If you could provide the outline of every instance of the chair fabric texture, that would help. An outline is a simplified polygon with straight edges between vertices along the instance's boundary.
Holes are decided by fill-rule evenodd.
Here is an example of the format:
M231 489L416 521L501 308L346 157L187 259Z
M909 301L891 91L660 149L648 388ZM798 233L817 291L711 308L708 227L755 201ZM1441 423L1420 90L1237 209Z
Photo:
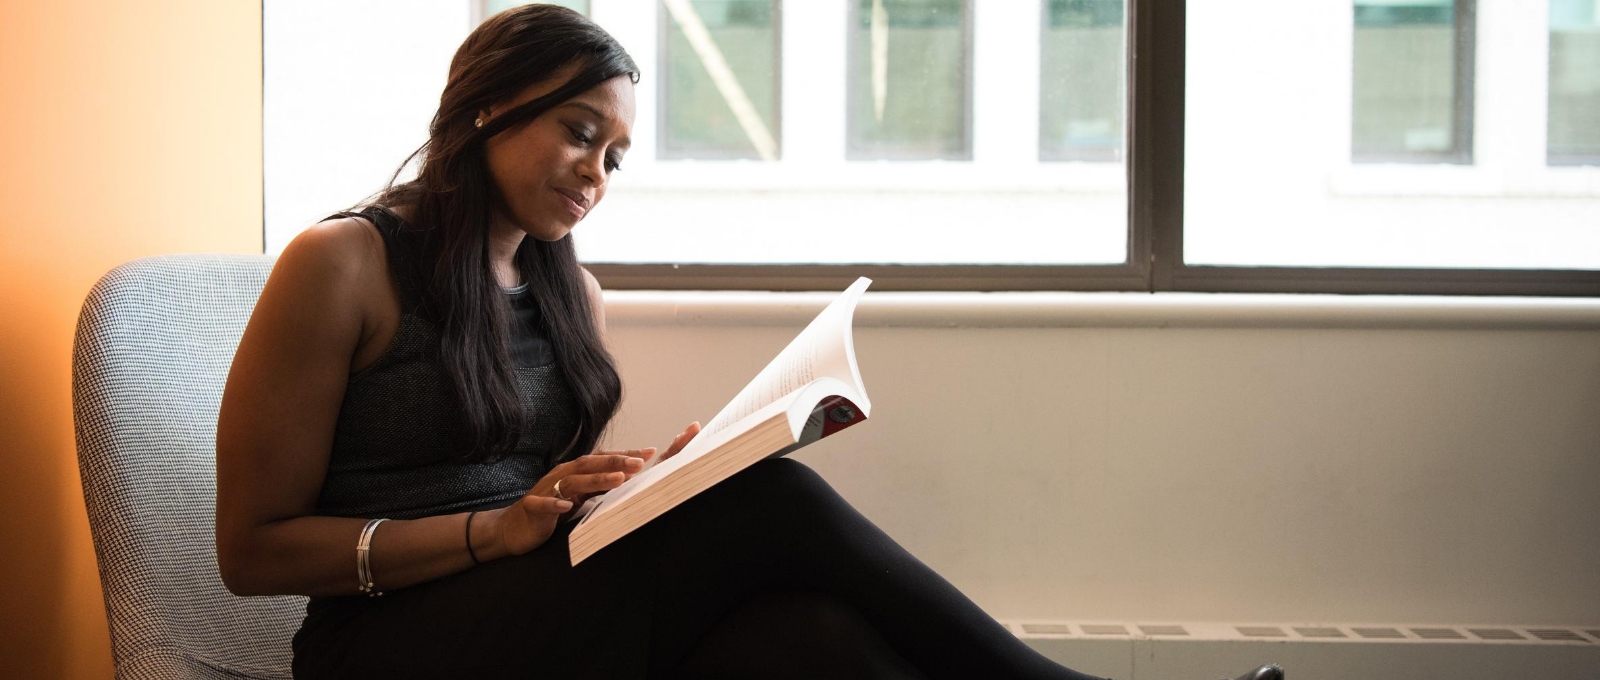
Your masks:
M303 618L306 598L297 596L241 597L230 594L221 581L215 550L215 433L220 402L234 353L274 261L270 256L197 254L151 257L128 262L108 272L90 290L79 317L73 350L72 387L79 467L109 623L116 679L291 678L291 639Z

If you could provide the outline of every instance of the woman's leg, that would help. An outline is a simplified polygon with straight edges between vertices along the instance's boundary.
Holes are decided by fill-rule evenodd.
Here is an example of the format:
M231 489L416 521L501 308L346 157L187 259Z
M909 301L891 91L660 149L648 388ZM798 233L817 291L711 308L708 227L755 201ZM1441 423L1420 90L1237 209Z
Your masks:
M744 603L772 592L812 592L832 598L859 612L896 652L929 678L1045 678L1077 680L1092 678L1056 664L1033 651L936 573L912 556L841 498L818 474L795 460L780 458L761 462L688 501L597 554L593 559L604 564L605 552L616 549L613 559L631 561L651 573L644 590L652 600L650 658L651 670L677 668L720 621Z

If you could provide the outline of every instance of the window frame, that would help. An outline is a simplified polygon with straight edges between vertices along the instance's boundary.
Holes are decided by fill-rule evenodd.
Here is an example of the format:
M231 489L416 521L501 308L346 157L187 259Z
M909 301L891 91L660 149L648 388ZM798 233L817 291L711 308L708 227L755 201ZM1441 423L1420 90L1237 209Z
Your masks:
M1110 265L820 265L587 264L605 287L618 289L719 290L728 289L786 291L843 289L858 276L871 276L878 291L1080 291L1519 296L1600 296L1600 270L1229 266L1189 265L1182 261L1185 107L1186 1L1129 0L1125 12L1129 82L1127 88L1128 260Z

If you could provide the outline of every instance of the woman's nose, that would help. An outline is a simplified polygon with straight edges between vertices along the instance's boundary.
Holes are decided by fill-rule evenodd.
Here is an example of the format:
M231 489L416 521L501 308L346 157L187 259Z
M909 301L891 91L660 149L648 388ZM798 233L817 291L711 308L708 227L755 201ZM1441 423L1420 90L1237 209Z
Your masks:
M598 185L603 183L606 179L603 156L592 154L587 154L580 161L577 170L579 174L593 184Z

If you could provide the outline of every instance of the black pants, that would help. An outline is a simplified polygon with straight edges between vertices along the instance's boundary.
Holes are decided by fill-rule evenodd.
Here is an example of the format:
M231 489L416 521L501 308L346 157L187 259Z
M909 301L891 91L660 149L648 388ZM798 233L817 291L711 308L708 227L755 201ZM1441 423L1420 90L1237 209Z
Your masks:
M1037 654L857 512L811 469L791 459L764 460L660 517L572 568L569 563L566 525L538 550L377 597L316 598L295 642L295 677L656 678L1039 678L1090 680Z

